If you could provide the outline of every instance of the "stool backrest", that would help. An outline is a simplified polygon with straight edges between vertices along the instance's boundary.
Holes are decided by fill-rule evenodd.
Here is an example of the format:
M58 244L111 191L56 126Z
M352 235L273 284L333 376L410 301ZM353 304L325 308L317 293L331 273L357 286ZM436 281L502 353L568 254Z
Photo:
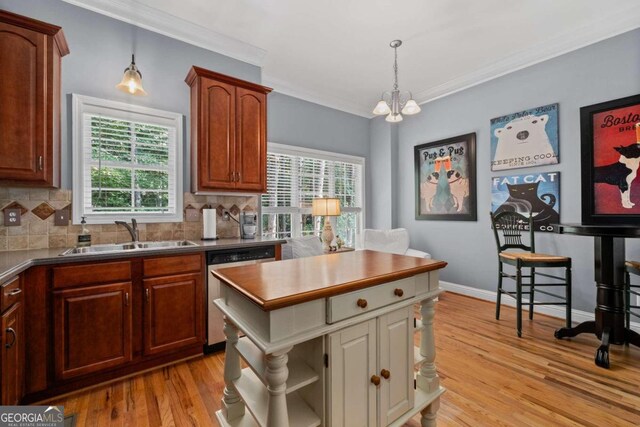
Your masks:
M535 252L534 230L533 223L533 218L531 214L527 217L516 212L504 211L496 214L490 213L494 234L497 246L499 252L510 249L520 249L531 252ZM530 246L525 245L521 237L529 231L530 236ZM502 242L499 235L502 234Z

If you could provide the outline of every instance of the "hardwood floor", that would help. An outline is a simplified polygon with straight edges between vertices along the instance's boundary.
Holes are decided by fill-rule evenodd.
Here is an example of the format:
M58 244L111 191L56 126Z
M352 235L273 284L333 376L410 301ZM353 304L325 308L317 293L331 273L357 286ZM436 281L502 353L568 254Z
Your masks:
M438 419L440 426L640 426L640 349L612 345L610 370L605 370L594 366L593 358L597 342L593 337L581 337L560 341L553 338L553 330L562 324L561 320L539 315L533 321L523 320L523 338L517 339L515 328L515 310L503 305L501 321L494 320L494 304L454 294L448 293L441 297L436 309L436 327L437 365L442 384L448 389L442 399ZM216 426L214 413L218 408L223 389L223 353L216 353L55 400L48 403L65 405L65 414L77 413L78 426ZM407 426L419 427L419 421L412 421Z

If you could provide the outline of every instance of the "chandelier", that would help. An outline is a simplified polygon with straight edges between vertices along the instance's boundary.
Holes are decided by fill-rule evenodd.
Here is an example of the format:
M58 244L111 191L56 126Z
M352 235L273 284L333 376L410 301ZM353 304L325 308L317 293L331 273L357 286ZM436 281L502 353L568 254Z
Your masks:
M394 40L389 44L394 50L394 86L391 92L388 91L383 93L380 100L377 104L373 111L373 115L387 115L386 122L396 123L403 120L402 114L409 115L417 114L421 111L420 107L412 97L411 92L407 91L401 92L398 87L398 77L397 50L402 44L402 40Z

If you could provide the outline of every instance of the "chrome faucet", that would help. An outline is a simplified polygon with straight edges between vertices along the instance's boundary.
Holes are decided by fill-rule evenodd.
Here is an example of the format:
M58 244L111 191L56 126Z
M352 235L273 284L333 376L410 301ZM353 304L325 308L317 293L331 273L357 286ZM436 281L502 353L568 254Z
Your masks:
M137 222L135 218L131 218L131 226L125 222L123 221L115 221L115 224L124 226L127 229L131 236L133 242L138 242L139 238L139 234L137 226Z

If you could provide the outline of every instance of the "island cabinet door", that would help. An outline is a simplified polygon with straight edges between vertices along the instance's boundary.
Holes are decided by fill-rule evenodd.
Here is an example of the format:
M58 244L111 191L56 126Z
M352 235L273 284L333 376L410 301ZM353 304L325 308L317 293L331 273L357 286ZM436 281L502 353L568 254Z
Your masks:
M132 359L132 325L131 282L126 282L67 289L54 292L54 345L55 373L57 379L67 379L123 365Z
M409 410L414 407L413 366L413 322L412 307L406 307L378 317L379 358L378 363L379 370L378 374L381 378L379 410L380 425L387 426Z
M350 327L329 335L328 340L329 363L328 376L328 402L327 423L329 427L361 427L377 425L377 386L373 383L377 382L378 374L377 370L376 319L372 320Z
M148 355L174 351L195 344L203 344L203 307L204 303L201 274L197 273L159 277L151 279L144 279L144 308L145 314L144 343L144 352Z

